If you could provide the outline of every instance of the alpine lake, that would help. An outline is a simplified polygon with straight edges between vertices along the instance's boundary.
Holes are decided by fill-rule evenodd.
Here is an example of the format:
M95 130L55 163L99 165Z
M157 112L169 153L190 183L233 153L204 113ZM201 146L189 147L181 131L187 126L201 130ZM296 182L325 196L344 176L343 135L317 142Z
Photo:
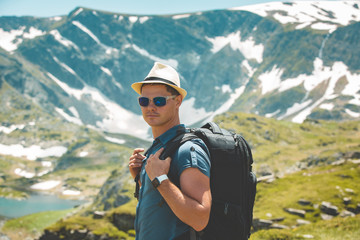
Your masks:
M64 199L60 198L55 195L39 193L32 193L28 198L20 200L18 199L4 198L0 197L0 216L8 218L16 218L27 215L35 213L44 211L63 210L72 208L80 205L85 203L85 200L78 200Z

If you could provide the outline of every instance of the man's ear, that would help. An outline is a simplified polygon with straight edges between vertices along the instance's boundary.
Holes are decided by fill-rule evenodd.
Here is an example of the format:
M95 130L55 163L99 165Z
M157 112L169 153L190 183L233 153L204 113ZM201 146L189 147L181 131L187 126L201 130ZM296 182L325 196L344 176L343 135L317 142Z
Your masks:
M181 106L182 102L182 95L178 95L175 99L176 103L176 107L179 108Z

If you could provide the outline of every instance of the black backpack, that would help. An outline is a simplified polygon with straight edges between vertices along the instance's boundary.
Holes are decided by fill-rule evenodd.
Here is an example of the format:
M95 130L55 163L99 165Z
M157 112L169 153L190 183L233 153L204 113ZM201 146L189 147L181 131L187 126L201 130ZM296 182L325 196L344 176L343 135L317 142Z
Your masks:
M213 122L209 122L200 128L189 129L173 138L166 146L160 158L163 159L174 154L181 144L192 139L198 138L202 139L208 148L210 153L211 166L210 175L210 184L212 196L212 205L209 223L205 229L197 234L201 240L237 240L248 239L250 236L250 232L253 216L253 209L256 192L256 177L252 170L252 166L253 160L251 150L247 142L241 135L233 133L221 128ZM173 177L169 176L170 180Z

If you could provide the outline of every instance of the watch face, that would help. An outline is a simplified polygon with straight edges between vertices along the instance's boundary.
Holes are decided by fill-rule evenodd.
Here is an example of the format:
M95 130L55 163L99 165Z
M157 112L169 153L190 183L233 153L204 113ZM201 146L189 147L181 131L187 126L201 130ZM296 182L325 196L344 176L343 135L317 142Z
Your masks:
M157 177L153 179L152 182L153 187L156 188L160 185L160 183Z

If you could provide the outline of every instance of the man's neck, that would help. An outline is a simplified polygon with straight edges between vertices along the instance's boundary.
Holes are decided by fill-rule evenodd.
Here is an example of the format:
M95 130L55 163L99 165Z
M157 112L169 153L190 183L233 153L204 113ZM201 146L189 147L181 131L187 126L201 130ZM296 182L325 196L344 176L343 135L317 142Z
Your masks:
M160 136L167 131L172 128L180 124L180 121L178 120L162 126L152 126L152 131L154 139L155 139Z

